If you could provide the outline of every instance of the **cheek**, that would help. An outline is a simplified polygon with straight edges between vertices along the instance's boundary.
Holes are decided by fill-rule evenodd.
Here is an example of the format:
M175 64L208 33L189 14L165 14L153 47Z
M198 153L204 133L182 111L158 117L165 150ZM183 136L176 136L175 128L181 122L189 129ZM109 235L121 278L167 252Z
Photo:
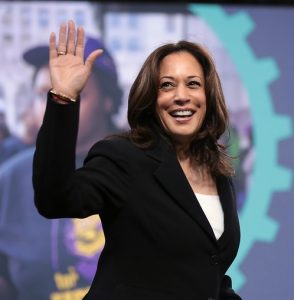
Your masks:
M164 106L159 102L157 102L156 109L156 115L159 122L164 125L165 121L166 114L167 114L165 106Z
M202 126L206 117L206 115L207 109L205 103L202 107L201 115L199 115L199 118L200 126Z
M207 109L206 104L205 102L203 105L203 119L205 117Z
M201 110L201 112L203 115L204 116L206 115L207 107L207 103L205 93L204 95L200 95L202 96L198 98L200 99L198 103Z
M91 107L87 105L89 103L83 102L82 102L80 106L80 113L79 118L80 116L79 128L80 132L84 132L84 131L89 129L86 128L89 128L91 123L92 122L93 122L91 114Z
M99 99L92 97L84 97L81 102L80 109L80 118L82 118L89 121L92 121L93 117L95 120L97 117L101 118L96 114L101 114L103 111L103 107L100 106Z
M162 93L159 93L156 103L156 111L161 114L166 113L166 112L170 105L170 100L168 96Z

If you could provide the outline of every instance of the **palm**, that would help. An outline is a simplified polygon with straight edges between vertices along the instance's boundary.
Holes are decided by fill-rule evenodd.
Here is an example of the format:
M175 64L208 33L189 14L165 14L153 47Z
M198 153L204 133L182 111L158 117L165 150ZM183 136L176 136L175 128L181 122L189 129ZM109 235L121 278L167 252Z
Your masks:
M73 98L77 98L77 97L85 86L86 82L90 75L92 67L96 58L103 53L101 49L96 50L91 53L84 63L84 33L83 28L79 27L76 33L75 25L73 21L69 21L68 26L68 33L67 33L65 24L60 26L58 47L56 44L56 38L54 33L51 34L50 39L50 74L52 87L55 91Z
M79 57L70 54L66 55L59 56L51 60L50 65L52 85L55 90L62 91L65 95L71 94L78 95L83 88L89 76L90 72L89 68L84 65L84 61Z

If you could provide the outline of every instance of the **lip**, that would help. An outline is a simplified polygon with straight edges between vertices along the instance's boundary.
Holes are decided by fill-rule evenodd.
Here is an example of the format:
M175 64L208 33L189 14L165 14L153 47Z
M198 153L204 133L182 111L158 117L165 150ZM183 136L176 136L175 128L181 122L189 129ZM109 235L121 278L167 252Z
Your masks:
M188 116L190 117L173 117L173 121L174 120L177 122L175 123L181 124L185 124L189 122L191 121L189 120L191 120L193 116Z
M171 110L169 113L170 116L179 123L185 123L191 120L193 116L196 112L194 109L186 108L183 108L179 109ZM184 116L180 116L176 115L177 116L173 115L178 112L183 112L186 111L190 111L191 113L191 115Z
M189 109L175 109L177 110L170 111L169 114L172 119L177 124L185 125L186 124L190 122L190 121L193 117L196 112L195 110ZM174 113L179 111L191 111L192 113L191 115L185 116L177 116L171 115Z
M172 115L177 112L190 111L192 112L192 115L196 112L195 109L189 108L179 108L171 110L168 112L171 116Z

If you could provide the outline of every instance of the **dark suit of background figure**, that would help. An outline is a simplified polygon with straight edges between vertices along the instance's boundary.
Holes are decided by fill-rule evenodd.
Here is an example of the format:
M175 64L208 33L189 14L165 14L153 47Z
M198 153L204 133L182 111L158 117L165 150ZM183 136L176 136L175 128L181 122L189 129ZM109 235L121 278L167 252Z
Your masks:
M155 300L175 299L182 300L240 299L223 281L227 284L230 280L224 275L236 255L239 244L240 235L234 195L229 179L221 176L217 179L217 187L224 212L225 226L223 235L217 240L178 162L174 151L169 148L165 142L159 142L156 147L146 151L139 149L126 139L121 138L104 140L94 145L86 158L84 167L75 171L74 149L78 125L78 104L62 105L56 103L49 97L43 125L38 136L34 162L33 180L35 189L35 203L40 213L49 218L72 217L84 217L94 214L100 214L106 239L106 244L100 258L97 272L92 287L84 299Z
M6 133L6 140L0 146L0 300L41 300L82 299L88 290L96 270L96 263L104 244L104 236L98 216L92 218L80 220L72 219L57 219L48 221L39 214L33 204L32 167L34 147L21 151L1 164L1 156L12 155L18 148L15 139L9 139ZM84 102L81 106L80 115L81 124L77 146L76 165L81 166L89 148L94 142L107 134L118 130L113 119L121 104L122 92L118 84L116 68L112 57L100 40L88 36L85 42L85 57L95 48L104 48L103 58L95 61L93 72L82 93ZM28 131L30 135L30 140L35 143L36 134L41 124L45 108L46 100L42 96L51 86L48 66L49 58L49 49L47 45L37 45L24 52L23 57L26 62L33 67L35 71L32 83L33 101L28 110ZM12 293L12 296L5 295Z

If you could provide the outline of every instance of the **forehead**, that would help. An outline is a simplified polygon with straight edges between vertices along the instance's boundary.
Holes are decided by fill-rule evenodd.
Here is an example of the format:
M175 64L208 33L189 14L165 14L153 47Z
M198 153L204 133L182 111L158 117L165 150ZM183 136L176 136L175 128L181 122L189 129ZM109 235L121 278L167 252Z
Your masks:
M184 72L189 74L188 76L194 75L199 76L203 76L203 71L202 67L196 58L190 53L186 51L182 51L178 52L172 53L164 57L160 64L160 74L162 75L170 73L174 73L175 74Z

